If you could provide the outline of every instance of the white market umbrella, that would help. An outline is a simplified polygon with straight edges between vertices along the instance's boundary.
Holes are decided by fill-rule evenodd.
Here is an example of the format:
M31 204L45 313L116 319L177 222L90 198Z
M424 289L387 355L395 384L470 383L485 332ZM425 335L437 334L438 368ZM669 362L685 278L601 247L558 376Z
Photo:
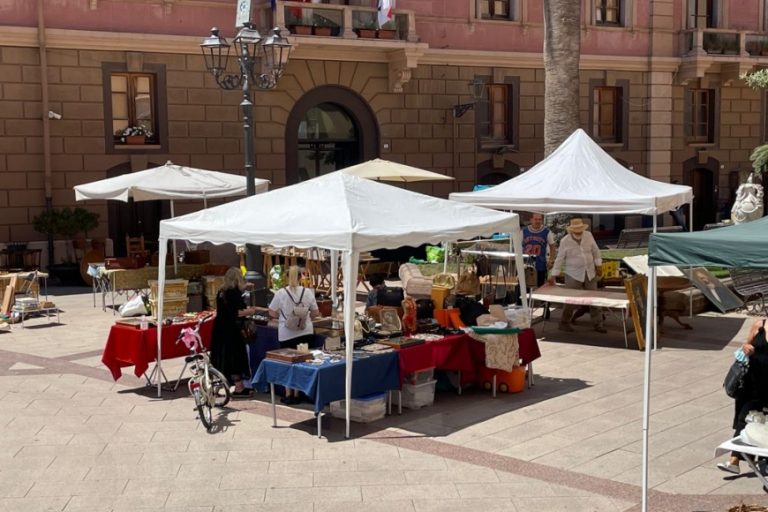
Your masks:
M406 182L428 181L453 180L454 178L449 176L398 163L380 159L374 159L369 161L342 169L342 173L369 179L381 181Z
M74 188L77 201L102 199L128 202L131 198L135 201L170 200L171 217L175 217L174 200L202 199L207 209L207 199L230 197L245 195L247 191L247 182L244 176L177 165L169 161L165 165L76 186ZM255 178L254 184L257 194L268 190L269 180ZM175 243L174 245L174 268L177 261Z
M167 250L165 242L170 239L183 239L198 243L270 244L279 247L319 248L342 252L344 288L345 339L354 340L353 328L359 253L377 249L393 249L406 245L417 246L423 243L436 243L487 235L497 232L511 232L515 245L522 297L526 297L519 218L515 213L501 212L433 197L336 171L298 184L160 222L160 258L164 257ZM346 389L347 407L346 436L350 433L350 407L352 376L352 343L347 343ZM165 268L160 266L158 278L158 316L162 317ZM158 354L161 346L162 330L158 330ZM322 205L318 206L317 199L322 198ZM158 396L162 392L158 380Z

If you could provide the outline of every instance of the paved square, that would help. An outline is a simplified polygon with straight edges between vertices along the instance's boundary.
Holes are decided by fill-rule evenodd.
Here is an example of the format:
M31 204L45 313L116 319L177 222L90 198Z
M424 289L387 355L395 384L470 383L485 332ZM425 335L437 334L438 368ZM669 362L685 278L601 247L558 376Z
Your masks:
M128 371L116 384L99 358L114 316L92 306L92 296L84 290L50 289L62 311L60 325L39 317L0 335L0 508L4 511L64 510L305 511L538 511L561 510L618 511L639 509L640 493L643 353L625 349L619 325L614 320L607 335L593 333L584 319L573 335L557 332L555 322L536 326L543 355L535 364L536 384L531 390L494 399L486 392L470 389L461 396L440 392L433 407L392 416L371 425L353 425L353 440L343 440L343 421L325 418L323 440L315 437L313 414L306 408L279 408L279 428L272 428L267 394L234 403L217 418L220 429L210 435L202 429L186 390L166 394L162 400ZM731 478L715 468L714 447L731 436L732 402L720 388L735 346L743 340L751 319L735 314L697 316L692 332L667 324L653 359L651 438L650 505L653 510L725 510L740 503L768 505L768 500L754 474ZM168 376L176 377L182 365L177 360L165 365Z

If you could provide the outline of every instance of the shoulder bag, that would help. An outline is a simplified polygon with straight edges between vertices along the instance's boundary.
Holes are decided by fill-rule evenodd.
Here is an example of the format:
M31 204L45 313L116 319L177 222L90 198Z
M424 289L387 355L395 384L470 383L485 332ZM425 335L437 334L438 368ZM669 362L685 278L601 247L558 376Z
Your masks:
M740 361L735 360L729 369L724 381L723 386L727 395L732 398L738 398L745 389L746 376L749 368L748 363L744 363Z

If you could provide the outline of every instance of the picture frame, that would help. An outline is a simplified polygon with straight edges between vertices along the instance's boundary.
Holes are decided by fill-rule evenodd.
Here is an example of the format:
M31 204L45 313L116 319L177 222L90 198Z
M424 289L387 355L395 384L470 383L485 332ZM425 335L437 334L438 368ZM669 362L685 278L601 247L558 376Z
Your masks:
M380 310L380 318L383 330L393 332L400 332L402 329L402 323L396 308L391 308L385 307Z
M629 310L635 331L636 338L639 351L645 348L645 336L647 293L647 278L643 275L636 275L623 281L629 302Z
M715 305L722 313L742 307L744 304L741 298L740 298L704 267L697 267L690 269L684 269L684 273L688 278L693 286L699 289L711 303Z

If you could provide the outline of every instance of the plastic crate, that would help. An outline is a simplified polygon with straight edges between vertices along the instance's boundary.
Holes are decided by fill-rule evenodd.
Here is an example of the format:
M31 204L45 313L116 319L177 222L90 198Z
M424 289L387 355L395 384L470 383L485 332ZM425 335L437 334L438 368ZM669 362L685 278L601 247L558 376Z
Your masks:
M181 316L187 313L188 299L185 298L181 300L173 300L165 299L163 303L163 320L177 316ZM151 314L153 317L157 319L157 306L155 300L150 300Z
M361 423L367 423L381 419L386 415L386 394L380 393L361 397L351 400L350 413L350 420ZM346 419L346 405L344 400L331 402L330 409L332 416L343 419Z
M405 375L403 381L406 384L414 385L423 384L433 380L434 376L434 367L430 368L422 369Z
M404 384L401 391L403 407L411 409L418 409L424 407L433 405L435 393L436 380L432 380L421 384ZM393 399L397 401L397 394L393 394Z
M167 281L166 279L164 291L164 300L169 301L182 300L187 298L188 280L180 279L172 279ZM150 299L157 299L158 280L149 280L150 290Z

